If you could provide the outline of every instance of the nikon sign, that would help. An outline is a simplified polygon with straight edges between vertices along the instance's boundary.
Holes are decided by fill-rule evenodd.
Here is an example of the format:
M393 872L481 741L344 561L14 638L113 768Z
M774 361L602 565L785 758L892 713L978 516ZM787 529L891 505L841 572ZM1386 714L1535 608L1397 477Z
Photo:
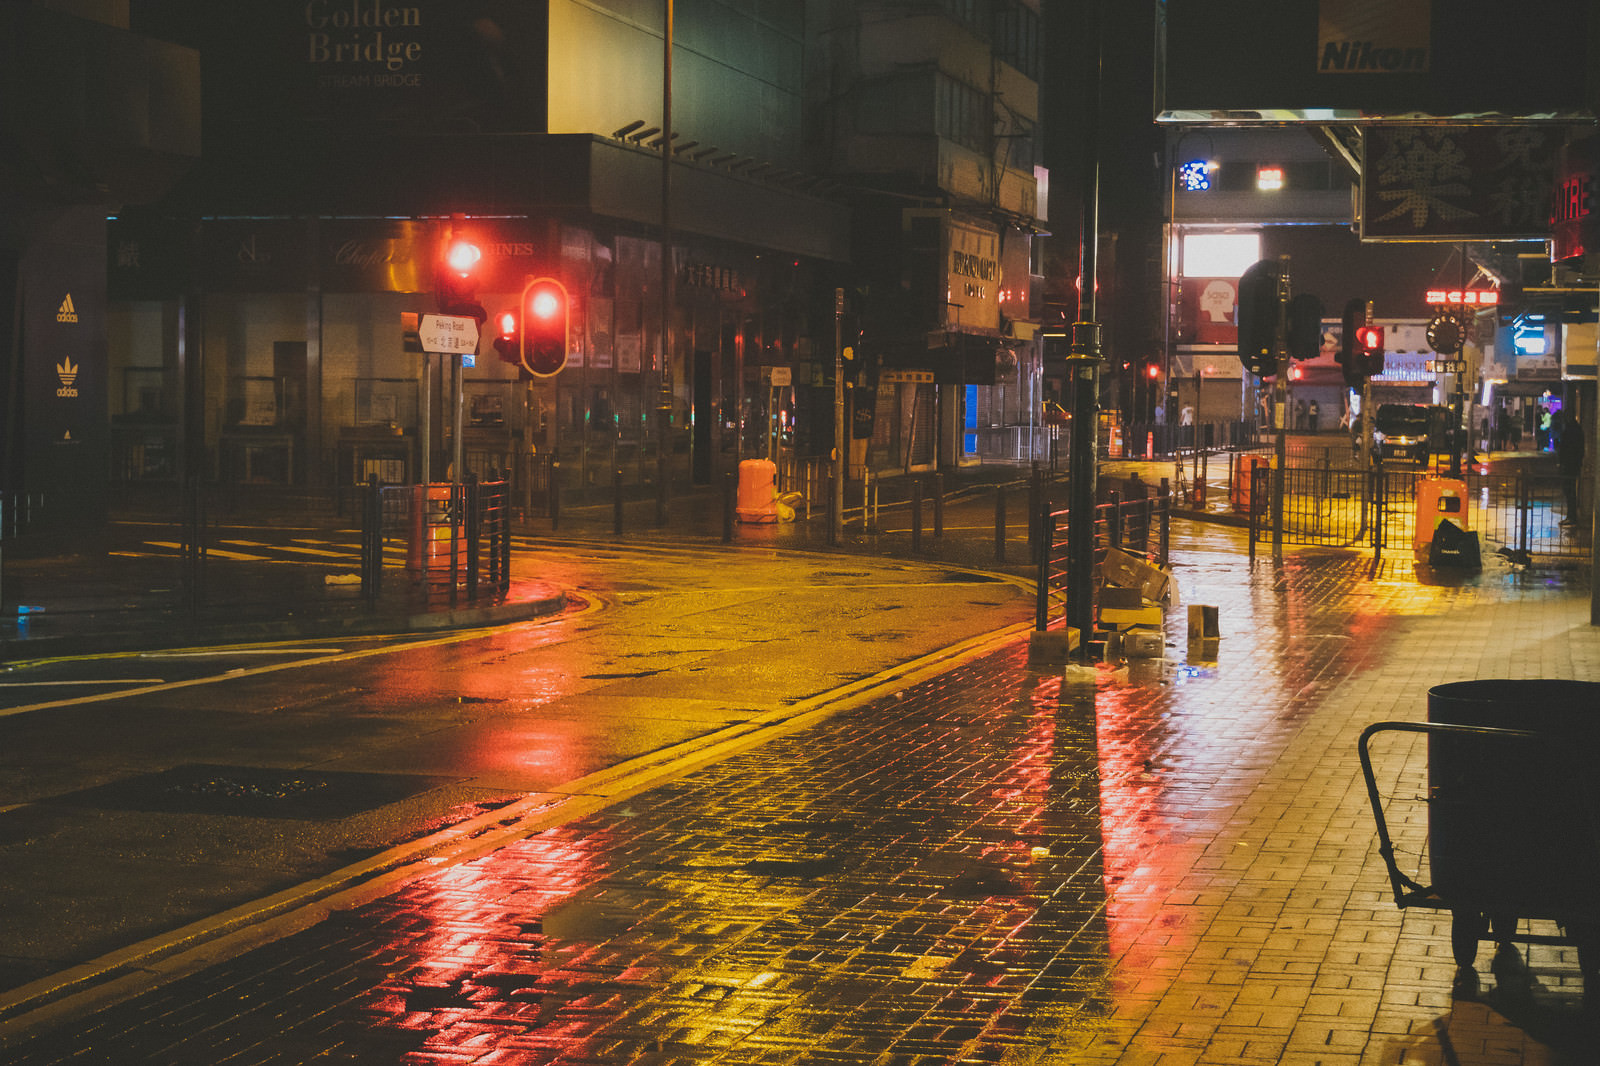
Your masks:
M1600 7L1591 0L1543 0L1536 4L1508 4L1501 0L1294 0L1274 4L1253 0L1166 0L1156 120L1174 123L1416 124L1437 119L1464 123L1593 121L1600 108L1600 67L1590 61L1600 30Z
M1318 72L1324 74L1366 74L1423 73L1429 69L1431 27L1429 0L1321 0L1319 7L1318 36Z

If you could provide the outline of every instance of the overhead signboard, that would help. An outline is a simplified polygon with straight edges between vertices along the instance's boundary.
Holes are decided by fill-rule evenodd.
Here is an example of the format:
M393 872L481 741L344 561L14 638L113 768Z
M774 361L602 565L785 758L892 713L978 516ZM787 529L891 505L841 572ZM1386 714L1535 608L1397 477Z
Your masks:
M1600 110L1600 66L1590 61L1600 20L1600 7L1591 0L1543 0L1536 4L1509 4L1499 0L1299 0L1264 4L1258 0L1164 0L1156 120L1175 123L1219 123L1414 124L1441 118L1477 122L1587 122Z
M1567 126L1505 125L1480 126L1432 125L1428 126L1385 126L1366 130L1363 139L1360 233L1364 241L1538 240L1548 236L1550 223L1549 191Z

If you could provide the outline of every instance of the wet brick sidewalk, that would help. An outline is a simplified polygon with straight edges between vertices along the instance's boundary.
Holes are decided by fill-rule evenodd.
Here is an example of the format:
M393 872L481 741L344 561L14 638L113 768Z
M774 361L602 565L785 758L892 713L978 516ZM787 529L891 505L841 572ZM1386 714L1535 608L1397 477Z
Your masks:
M1493 571L1460 587L1425 586L1396 564L1369 580L1365 559L1297 557L1250 571L1236 554L1188 552L1179 567L1189 600L1219 604L1224 637L1217 663L1154 662L1102 675L1096 692L1028 668L1024 649L1013 646L474 861L436 871L389 896L8 1051L15 1066L49 1063L841 1063L1300 1064L1304 1066L1517 1066L1598 1061L1577 1007L1576 964L1558 947L1529 954L1522 996L1489 980L1479 999L1451 1001L1448 923L1436 912L1398 912L1390 899L1355 756L1355 736L1372 720L1422 718L1429 685L1475 677L1600 677L1600 637L1587 623L1587 595L1559 578L1537 581ZM1379 775L1414 793L1424 788L1422 747L1398 744L1379 754ZM1402 853L1420 849L1418 823L1394 827Z

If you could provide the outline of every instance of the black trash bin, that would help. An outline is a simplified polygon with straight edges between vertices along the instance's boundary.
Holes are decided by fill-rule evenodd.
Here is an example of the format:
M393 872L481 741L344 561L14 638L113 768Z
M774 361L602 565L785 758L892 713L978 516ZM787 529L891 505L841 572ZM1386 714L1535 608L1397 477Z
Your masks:
M1543 939L1512 935L1520 918L1556 921L1577 946L1588 996L1600 954L1600 761L1600 682L1501 679L1458 682L1434 687L1428 693L1429 724L1519 731L1519 735L1440 731L1429 733L1429 849L1432 889L1451 909L1453 950L1458 965L1470 970L1478 941L1492 936L1497 941Z
M1595 822L1600 755L1600 683L1551 680L1475 680L1435 686L1428 693L1429 722L1532 732L1532 737L1435 733L1429 738L1430 864L1434 888L1445 898L1469 903L1487 912L1505 911L1521 917L1594 918L1600 910L1600 839Z

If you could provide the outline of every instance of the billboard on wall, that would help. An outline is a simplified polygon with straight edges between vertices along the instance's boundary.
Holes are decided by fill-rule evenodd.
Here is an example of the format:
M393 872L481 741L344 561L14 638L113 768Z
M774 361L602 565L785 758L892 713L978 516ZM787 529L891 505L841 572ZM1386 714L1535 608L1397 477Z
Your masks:
M1590 62L1600 27L1600 6L1589 0L1547 0L1519 5L1493 0L1297 0L1267 4L1254 0L1165 0L1158 62L1157 121L1184 123L1312 122L1317 123L1416 123L1438 117L1478 121L1591 121L1600 107L1600 69Z
M382 132L434 133L541 132L545 129L548 50L548 4L481 3L474 0L154 0L133 0L129 16L134 30L199 49L204 87L206 149L209 154L217 139L272 140L310 129L363 134ZM438 160L440 166L459 165L462 160Z
M1179 316L1179 343L1237 344L1238 330L1236 319L1238 300L1238 278L1200 278L1184 277L1182 281Z

